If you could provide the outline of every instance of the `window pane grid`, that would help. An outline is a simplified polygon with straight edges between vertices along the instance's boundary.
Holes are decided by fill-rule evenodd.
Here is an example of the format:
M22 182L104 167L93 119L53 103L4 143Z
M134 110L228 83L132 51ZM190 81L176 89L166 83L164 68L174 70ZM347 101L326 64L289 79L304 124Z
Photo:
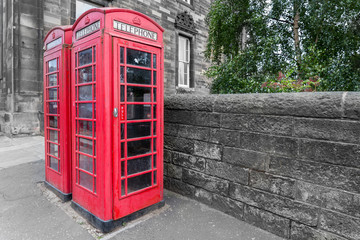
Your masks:
M45 130L47 134L46 144L47 154L46 152L47 160L47 167L52 170L56 172L61 173L60 160L61 155L60 152L60 129L59 118L60 112L59 89L59 57L47 61L46 65L45 84L45 110L45 116L47 120L47 125L45 126Z
M145 52L142 50L133 50L143 52L151 60L148 62L140 60L140 64L136 65L132 59L130 64L127 53L133 51L131 48L121 46L119 49L119 70L120 95L119 93L120 106L124 106L124 118L119 121L119 135L120 151L119 156L119 197L123 198L139 192L144 191L156 185L153 178L154 167L153 162L154 146L154 138L156 139L154 132L156 122L156 113L155 108L157 107L156 100L157 89L156 86L156 54ZM129 81L128 76L129 71L126 71L130 66L131 72L131 80L137 71L150 70L149 78L149 82L142 82L146 79ZM131 147L131 151L140 147L143 148L141 141L149 141L149 149L145 147L143 151L134 152L128 153L129 147ZM148 166L141 168L140 164L135 171L133 165L128 164L138 162L144 162L150 161ZM135 124L133 129L129 133L129 124ZM144 129L134 129L140 126L147 127ZM132 168L132 172L129 172L129 167ZM136 126L137 123L141 125ZM123 57L124 61L121 60Z
M76 144L76 151L75 149L76 157L76 182L81 188L94 194L97 192L96 187L96 112L96 61L95 63L96 46L92 46L92 47L82 50L76 53L75 66L75 104L76 112L75 116L76 128L75 132Z

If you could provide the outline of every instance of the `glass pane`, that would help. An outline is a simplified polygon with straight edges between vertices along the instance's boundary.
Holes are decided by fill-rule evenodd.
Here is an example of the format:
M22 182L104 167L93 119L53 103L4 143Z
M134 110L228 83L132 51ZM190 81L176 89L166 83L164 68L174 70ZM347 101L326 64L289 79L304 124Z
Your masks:
M143 119L150 119L151 117L151 105L129 105L131 104L127 105L127 118L128 120Z
M92 137L92 122L90 121L78 120L78 125L79 123L78 127L79 125L78 131L77 133L81 135L88 136Z
M47 103L49 104L49 113L52 114L57 114L58 112L58 103L56 102L51 102Z
M153 91L153 101L156 102L157 101L156 98L156 88L154 88Z
M151 71L142 69L128 67L127 70L127 81L128 83L143 84L151 84Z
M129 160L127 162L127 174L129 175L146 171L151 169L151 156L147 156L145 157Z
M92 67L90 66L91 67L87 67L79 69L79 82L77 83L85 83L92 82Z
M153 156L153 167L156 168L157 164L156 158L157 160L157 156L155 153Z
M96 46L93 47L94 51L94 61L92 62L96 62Z
M127 151L128 157L144 154L150 153L151 151L151 139L144 139L146 140L132 141L127 143Z
M156 105L154 105L153 108L153 118L156 119Z
M58 159L51 157L49 157L50 164L50 168L55 169L53 170L59 171L59 166L58 162L59 163Z
M127 101L130 102L151 102L151 88L139 87L127 86Z
M125 179L121 181L121 196L124 196L125 194Z
M124 97L125 99L125 92L124 94L125 90L125 88L122 84L120 92L122 93L120 93L121 95L120 99L121 97L120 101L123 102L125 101Z
M79 99L77 100L83 101L92 100L93 98L92 89L92 85L87 85L85 86L79 86Z
M59 132L54 130L49 130L49 140L53 142L58 143L59 137L58 139Z
M125 175L125 161L122 161L121 164L121 177L124 177Z
M82 169L92 173L93 171L93 163L92 158L81 154L78 154L79 158L79 167Z
M125 144L123 141L121 144L121 158L124 158L125 154L125 146L124 148Z
M156 73L156 71L154 71L153 74L153 85L156 85L156 80L157 82L156 76L157 78Z
M81 66L92 63L92 48L91 48L84 50L80 52L79 53L79 66Z
M93 92L94 100L96 100L96 84L94 84L93 87L94 88Z
M183 75L184 71L184 66L182 62L179 62L179 69L178 80L180 85L184 85L184 73Z
M153 122L153 135L156 136L156 122Z
M128 178L128 194L145 188L151 186L151 184L152 172L148 173L131 178Z
M125 139L124 138L125 129L125 125L123 124L121 124L121 140Z
M49 93L48 99L51 100L57 100L57 88L52 88L48 89L48 95Z
M54 116L49 116L49 127L56 128L58 128L58 117Z
M157 58L156 54L153 54L153 68L156 69L157 65L157 61L156 63Z
M120 63L124 63L124 47L120 47Z
M80 103L79 105L78 103L79 113L79 117L82 118L92 118L92 103Z
M154 176L153 178L154 180L154 185L158 184L157 183L157 171L155 171L153 172Z
M185 48L186 41L184 40L187 40L183 37L179 36L179 61L184 61L185 59L185 50L186 46Z
M122 65L120 68L120 82L123 83L124 83L125 76L124 73L124 68Z
M127 64L135 65L140 66L147 67L151 67L151 54L149 53L137 50L127 48Z
M79 173L80 175L79 174L80 180L80 185L92 191L93 191L93 179L91 175L85 173L80 171Z
M79 138L79 144L80 146L79 151L90 155L93 155L93 147L92 140L85 139L83 138Z
M48 76L48 86L53 86L58 85L57 82L57 74L52 74Z
M57 157L59 157L59 146L55 144L50 143L49 146L50 151L49 153L54 156Z
M54 59L50 61L49 60L48 65L49 73L52 72L56 71L57 69L57 59Z
M142 122L138 123L128 123L127 126L127 138L133 138L150 136L151 134L151 122Z
M156 152L156 138L153 138L153 151Z

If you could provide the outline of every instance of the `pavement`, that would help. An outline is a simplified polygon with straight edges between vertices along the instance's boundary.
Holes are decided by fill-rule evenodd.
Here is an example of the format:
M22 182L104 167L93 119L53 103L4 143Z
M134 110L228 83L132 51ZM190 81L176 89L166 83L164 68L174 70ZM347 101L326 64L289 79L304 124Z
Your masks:
M180 240L195 240L200 239L213 240L226 239L249 240L281 240L282 238L257 228L198 202L167 190L164 191L165 207L155 211L129 223L107 234L103 234L89 224L71 208L70 202L63 203L50 191L44 187L44 138L39 136L16 138L8 138L0 135L0 240L22 240L33 239L40 240L75 239L79 240L86 239L104 239L119 240L124 239L129 240L133 239Z

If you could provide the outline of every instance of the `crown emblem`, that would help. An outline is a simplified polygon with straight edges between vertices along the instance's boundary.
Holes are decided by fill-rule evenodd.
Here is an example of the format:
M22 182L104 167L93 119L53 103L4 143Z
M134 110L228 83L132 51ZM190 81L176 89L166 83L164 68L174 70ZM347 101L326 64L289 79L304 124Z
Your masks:
M87 15L85 18L85 24L88 24L90 21L90 19Z
M52 33L52 37L54 40L55 36L55 32Z
M137 25L141 25L141 21L139 17L136 17L133 19L133 23Z

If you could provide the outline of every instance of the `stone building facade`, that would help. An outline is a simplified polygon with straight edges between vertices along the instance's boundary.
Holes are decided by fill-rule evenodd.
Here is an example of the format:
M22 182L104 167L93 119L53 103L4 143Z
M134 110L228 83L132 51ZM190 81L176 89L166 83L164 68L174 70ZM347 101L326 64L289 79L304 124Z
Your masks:
M209 92L209 80L201 73L207 68L208 64L204 57L204 52L207 39L207 27L205 21L206 16L209 9L211 0L156 0L150 1L142 0L15 0L2 0L0 4L0 17L2 21L0 25L0 71L0 132L10 135L29 134L40 134L42 130L43 106L43 85L42 76L43 38L53 26L73 24L78 16L86 10L95 7L116 7L133 9L149 16L159 23L164 29L165 74L164 78L165 94L184 93L201 93L205 94Z

